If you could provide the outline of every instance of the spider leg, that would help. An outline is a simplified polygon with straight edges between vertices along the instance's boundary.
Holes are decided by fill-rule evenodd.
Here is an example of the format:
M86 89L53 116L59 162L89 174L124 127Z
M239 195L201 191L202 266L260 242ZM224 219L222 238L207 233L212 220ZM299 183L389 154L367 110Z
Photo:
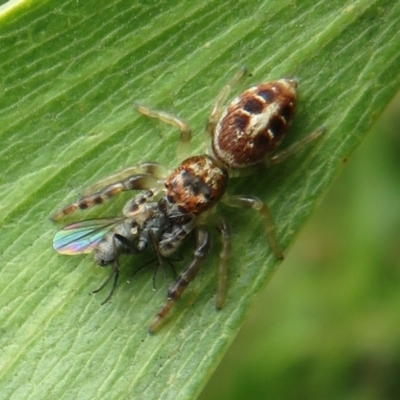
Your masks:
M289 157L300 151L311 142L316 139L319 138L326 128L322 126L316 129L315 131L296 142L287 148L280 151L276 153L272 156L267 158L266 163L268 165L274 165L279 163L285 160Z
M277 259L282 260L285 258L277 242L275 231L275 226L269 209L259 198L252 196L243 196L237 195L231 196L225 195L222 200L226 205L233 207L240 207L251 208L258 211L263 221L265 230L268 240L271 249Z
M156 162L144 162L120 170L113 174L107 176L85 188L82 191L82 196L89 195L99 191L107 186L117 183L121 181L125 180L131 176L136 175L144 174L153 176L163 181L169 173L168 168L161 164Z
M216 308L221 310L226 294L226 287L228 268L228 261L230 257L231 253L231 238L230 229L228 224L226 220L221 218L220 222L217 228L220 235L222 246L221 251L219 255L220 259L218 270L218 287L216 301Z
M189 153L191 138L191 130L186 122L166 112L153 110L141 105L136 105L136 109L142 114L147 116L151 118L155 118L176 128L180 131L180 138L177 149L177 155L179 159L184 159L188 157Z
M144 220L154 213L151 206L152 205L146 202L153 197L155 193L151 190L148 190L136 196L131 199L124 205L123 210L123 214L128 217L134 217L137 224L143 223ZM145 205L149 205L148 209L144 210Z
M227 99L230 93L231 89L243 76L247 70L245 67L241 67L235 74L227 84L222 88L217 97L214 104L213 108L212 108L207 122L206 129L207 133L212 136L221 114L223 106Z
M153 192L161 191L162 185L157 175L151 173L151 164L147 163L150 168L146 168L147 173L136 174L129 176L122 180L111 183L105 186L96 192L89 194L83 196L75 202L68 205L61 210L55 213L52 217L54 221L59 220L65 216L79 209L84 210L106 201L112 197L117 195L124 191L137 190L151 190L153 196Z
M196 230L196 243L193 260L187 268L181 273L173 286L168 291L168 295L167 299L148 328L150 333L154 333L159 327L166 316L169 312L173 305L181 296L188 285L197 275L203 262L210 250L210 235L208 230Z

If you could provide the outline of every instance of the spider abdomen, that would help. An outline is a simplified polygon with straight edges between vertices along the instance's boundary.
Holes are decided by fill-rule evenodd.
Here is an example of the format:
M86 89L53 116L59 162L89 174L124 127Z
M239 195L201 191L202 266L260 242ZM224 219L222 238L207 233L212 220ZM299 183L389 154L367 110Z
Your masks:
M262 162L275 148L281 141L289 126L294 114L296 103L296 90L297 82L292 79L283 79L260 84L247 90L231 102L221 117L214 132L212 144L214 154L226 167L236 169L246 168Z

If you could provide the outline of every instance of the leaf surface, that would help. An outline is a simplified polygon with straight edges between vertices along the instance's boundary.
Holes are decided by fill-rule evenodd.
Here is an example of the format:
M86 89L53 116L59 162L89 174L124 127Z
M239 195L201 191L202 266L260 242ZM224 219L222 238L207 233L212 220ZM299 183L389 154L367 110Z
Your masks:
M151 337L145 330L166 296L162 279L157 279L157 291L152 290L152 268L143 270L126 284L134 269L146 261L130 257L122 259L123 276L112 301L101 307L102 294L88 296L106 277L109 272L95 266L91 256L64 257L55 253L50 244L58 228L48 219L52 212L78 196L79 190L118 170L141 161L154 160L172 167L178 162L175 156L178 134L173 129L134 113L134 101L179 115L193 127L192 155L204 151L204 124L219 90L241 66L246 65L253 74L238 84L233 95L258 82L290 76L299 78L299 108L284 147L324 124L328 129L322 138L296 156L261 175L231 181L229 192L257 195L269 204L277 226L279 242L286 252L306 218L399 87L400 55L400 4L388 0L330 1L243 1L201 0L196 2L166 1L66 1L9 2L0 6L0 134L1 198L0 210L2 267L0 271L1 330L0 381L4 398L67 399L119 399L123 398L170 399L195 399L238 331L253 297L278 266L269 248L258 216L249 211L220 208L231 221L233 245L226 305L220 313L214 310L219 245L215 235L214 248L199 277L190 286L159 333ZM109 203L97 211L101 217L119 216L123 200ZM77 220L89 219L88 214L76 214ZM184 251L190 256L190 245Z

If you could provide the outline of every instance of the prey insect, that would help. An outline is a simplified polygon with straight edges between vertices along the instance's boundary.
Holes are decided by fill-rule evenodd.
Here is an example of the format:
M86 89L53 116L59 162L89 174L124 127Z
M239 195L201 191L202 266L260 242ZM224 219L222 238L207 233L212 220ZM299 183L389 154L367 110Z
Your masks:
M121 253L135 254L148 250L153 251L156 257L156 261L160 264L161 254L165 253L161 236L168 228L172 233L175 228L168 224L174 224L176 216L171 216L168 221L164 209L164 205L162 199L158 202L150 202L142 204L143 200L142 196L138 196L129 201L125 206L123 212L124 216L116 218L107 218L81 221L68 225L56 233L53 242L54 249L64 255L84 254L94 252L95 261L102 266L111 265L112 269L108 278L94 293L105 287L110 280L114 277L112 288L108 296L103 303L107 302L111 297L117 284L119 276L119 267L118 258ZM178 221L183 224L182 220Z
M140 190L141 194L134 197L125 205L122 216L117 218L83 221L68 225L55 234L53 246L59 253L68 255L93 252L97 263L101 265L112 265L112 271L108 279L98 290L102 289L113 277L112 288L106 300L110 298L117 284L119 273L118 256L123 253L135 254L146 250L156 256L158 265L173 255L185 239L193 235L195 244L191 261L168 290L167 299L149 326L150 333L157 330L172 307L199 272L211 246L209 226L215 227L220 235L222 247L218 270L217 309L221 308L225 298L228 267L231 245L230 227L227 220L216 213L216 205L220 202L233 207L250 208L258 212L264 226L269 245L276 258L282 260L284 256L276 238L274 223L267 206L257 197L246 195L230 195L226 191L229 178L257 171L258 166L276 164L296 153L322 134L324 128L319 128L290 147L279 152L275 151L287 131L295 112L297 81L287 78L260 84L245 91L235 99L223 111L223 106L233 85L245 74L242 68L220 92L210 113L206 128L211 147L207 153L188 157L188 150L191 138L191 130L184 121L166 112L152 110L139 104L136 109L145 116L158 119L179 129L180 133L178 155L183 161L172 171L155 162L144 163L107 178L75 202L68 205L53 216L56 221L77 210L83 210L101 203L122 192Z

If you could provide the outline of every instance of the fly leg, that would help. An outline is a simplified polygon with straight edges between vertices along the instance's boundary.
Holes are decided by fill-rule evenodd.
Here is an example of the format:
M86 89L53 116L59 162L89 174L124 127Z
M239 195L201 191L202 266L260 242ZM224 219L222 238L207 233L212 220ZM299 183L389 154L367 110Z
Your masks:
M124 252L126 253L137 254L138 250L132 242L125 237L115 232L112 237L112 258L102 262L102 258L100 256L97 260L99 265L103 266L111 264L111 271L109 275L99 288L93 291L92 294L97 293L100 291L113 279L112 287L107 297L101 304L102 305L106 303L110 300L112 296L115 291L118 281L119 277L119 255Z

